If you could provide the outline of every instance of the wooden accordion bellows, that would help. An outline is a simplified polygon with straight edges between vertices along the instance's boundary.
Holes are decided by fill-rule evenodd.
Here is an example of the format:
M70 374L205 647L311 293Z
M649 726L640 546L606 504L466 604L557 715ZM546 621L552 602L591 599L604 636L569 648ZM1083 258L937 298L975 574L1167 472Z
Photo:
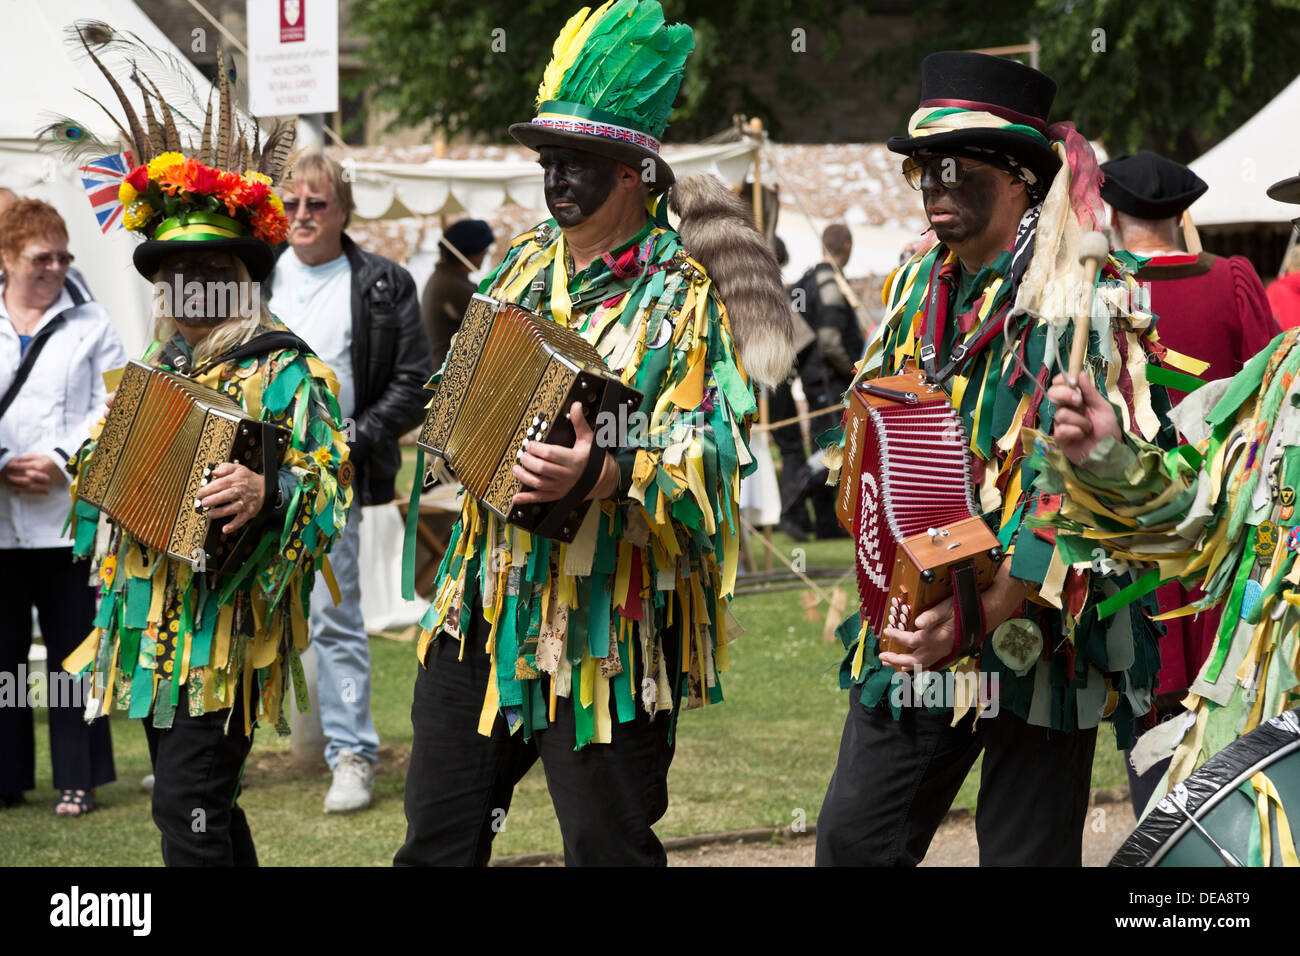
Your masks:
M522 487L511 471L526 439L571 447L576 439L568 414L573 402L581 402L587 422L599 438L598 417L626 408L622 421L641 403L641 393L621 383L592 345L576 332L518 306L475 294L470 302L416 444L446 461L467 491L499 518L540 536L572 542L591 502L583 499L598 478L605 449L593 442L591 466L565 500L519 507L510 504Z
M219 531L229 518L212 523L194 497L218 464L231 460L263 474L269 460L273 479L288 443L288 430L251 418L231 396L178 375L133 361L126 367L96 447L79 482L78 497L99 507L139 542L195 568L225 574L237 572L261 526L255 519L228 536Z
M845 445L836 501L837 518L853 538L863 621L871 626L883 651L907 652L882 636L884 626L911 630L915 616L953 594L955 576L968 575L980 592L989 586L1003 555L999 543L978 513L971 491L970 464L963 424L941 388L929 384L922 373L906 367L902 374L858 383L851 391L845 422Z

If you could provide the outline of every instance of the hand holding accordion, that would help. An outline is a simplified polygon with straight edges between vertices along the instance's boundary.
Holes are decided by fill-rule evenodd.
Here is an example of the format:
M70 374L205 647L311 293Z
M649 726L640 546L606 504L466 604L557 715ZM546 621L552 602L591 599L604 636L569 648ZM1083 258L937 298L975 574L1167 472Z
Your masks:
M912 631L919 615L952 596L956 654L969 653L983 637L984 621L979 595L991 585L1003 555L999 542L977 513L971 490L969 454L961 420L944 393L916 370L906 366L901 374L860 383L852 389L845 419L845 446L837 496L837 518L853 537L863 620L878 637L882 652L907 655L912 649L884 637L885 627Z
M623 384L592 345L575 332L524 308L475 294L467 310L416 444L446 461L468 492L500 519L543 537L569 542L575 537L590 505L588 495L601 476L606 449L592 439L579 478L560 500L540 500L523 487L514 467L528 455L528 472L554 472L542 462L563 462L566 470L574 463L568 456L554 454L560 448L574 448L578 436L570 416L575 404L580 405L584 427L599 433L598 422L623 406L629 413L641 403L641 393Z
M77 496L100 508L142 544L191 565L196 570L229 574L237 572L257 539L258 520L240 522L233 533L226 534L211 517L200 493L210 482L225 463L240 463L264 483L263 500L271 496L289 436L285 429L250 417L229 395L167 371L131 361L123 374L97 445L80 478Z

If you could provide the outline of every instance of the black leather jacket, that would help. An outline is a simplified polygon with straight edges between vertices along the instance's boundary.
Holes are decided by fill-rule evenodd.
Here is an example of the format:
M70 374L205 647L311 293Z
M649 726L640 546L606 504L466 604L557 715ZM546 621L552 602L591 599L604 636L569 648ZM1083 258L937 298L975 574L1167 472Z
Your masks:
M430 394L423 389L432 372L430 349L423 327L415 283L407 270L388 259L362 250L344 233L341 244L351 266L352 333L352 370L355 392L354 429L350 443L350 457L357 471L354 479L355 501L361 505L385 504L395 497L395 478L402 460L397 439L421 423ZM278 317L292 327L292 317ZM277 250L277 258L288 248L285 244Z

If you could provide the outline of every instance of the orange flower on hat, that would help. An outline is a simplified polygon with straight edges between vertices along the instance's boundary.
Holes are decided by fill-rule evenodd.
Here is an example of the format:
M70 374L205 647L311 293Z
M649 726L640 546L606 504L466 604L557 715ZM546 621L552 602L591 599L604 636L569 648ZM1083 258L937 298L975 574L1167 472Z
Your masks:
M183 162L182 177L183 188L187 192L205 195L216 194L221 176L221 171L204 165L194 158L188 158Z
M257 208L251 222L255 237L261 239L274 246L282 242L287 238L289 226L288 220L282 211L277 210L271 203L263 201Z

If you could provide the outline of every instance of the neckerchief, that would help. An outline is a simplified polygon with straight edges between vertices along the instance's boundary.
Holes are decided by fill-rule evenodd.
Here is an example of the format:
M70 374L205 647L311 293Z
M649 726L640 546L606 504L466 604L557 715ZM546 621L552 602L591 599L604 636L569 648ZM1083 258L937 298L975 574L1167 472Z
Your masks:
M976 277L971 289L979 293L967 309L958 312L956 339L949 360L941 369L937 367L937 349L947 333L947 325L958 284L959 261L954 256L949 262L941 248L935 261L941 265L931 273L920 353L926 373L932 382L943 383L955 373L960 371L996 337L1002 333L1017 287L1032 258L1036 228L1042 205L1035 205L1026 210L1011 244L992 265L984 267ZM985 303L991 289L993 297L992 303ZM984 316L976 328L976 321L981 312ZM958 310L966 303L958 303Z

